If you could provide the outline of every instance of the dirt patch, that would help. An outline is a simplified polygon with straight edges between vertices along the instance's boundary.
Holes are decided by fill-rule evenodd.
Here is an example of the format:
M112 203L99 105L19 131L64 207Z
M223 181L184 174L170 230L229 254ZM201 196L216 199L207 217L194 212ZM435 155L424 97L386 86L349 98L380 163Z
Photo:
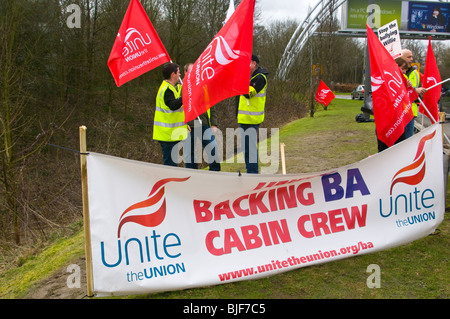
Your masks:
M85 259L81 258L75 261L71 264L75 266L70 269L76 268L80 270L79 276L72 270L68 269L69 265L58 270L47 278L48 279L43 280L30 290L29 294L25 296L25 299L79 299L86 298L86 272ZM73 286L75 282L79 283L79 289L78 287L69 287L68 281Z

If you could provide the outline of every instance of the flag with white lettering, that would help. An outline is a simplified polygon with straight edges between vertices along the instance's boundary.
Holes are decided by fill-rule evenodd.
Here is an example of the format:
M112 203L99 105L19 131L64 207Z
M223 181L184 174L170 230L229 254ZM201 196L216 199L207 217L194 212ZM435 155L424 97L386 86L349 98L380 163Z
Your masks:
M367 24L367 33L370 61L372 94L373 108L377 134L378 138L388 146L392 146L399 138L403 134L405 126L413 119L413 115L406 85L406 80L396 62L379 40L371 28Z
M196 61L191 70L184 79L182 92L185 117L185 123L204 113L215 104L227 98L238 95L249 93L250 71L253 37L253 17L255 0L243 0L219 32Z
M131 80L170 60L169 56L139 0L131 0L119 30L107 63L110 70L118 87Z
M334 93L330 90L326 84L321 80L319 85L315 96L315 99L318 103L323 104L326 108L329 104L335 97Z

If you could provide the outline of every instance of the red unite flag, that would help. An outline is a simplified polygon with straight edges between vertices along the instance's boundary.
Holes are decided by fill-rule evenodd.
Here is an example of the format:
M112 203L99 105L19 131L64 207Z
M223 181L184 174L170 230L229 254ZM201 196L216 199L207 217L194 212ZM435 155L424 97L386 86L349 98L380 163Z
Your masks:
M430 87L441 82L441 78L433 51L431 43L431 35L429 39L424 75L423 87L426 88ZM434 119L434 121L433 120L428 113L424 108L422 104L420 104L419 109L420 112L428 116L433 122L437 122L439 118L438 103L441 93L441 85L438 85L426 92L423 97L423 102L425 106L429 111Z
M377 134L378 138L388 146L392 146L399 138L403 134L405 126L413 119L413 115L409 98L406 86L406 80L397 64L389 53L369 26L367 24L367 33L370 61L373 108Z
M335 97L334 93L329 89L325 83L321 80L319 85L315 96L315 100L319 103L324 105L326 108L329 104Z
M255 0L243 0L219 32L206 48L194 64L191 70L184 78L182 92L185 117L185 122L195 119L198 115L202 114L218 102L230 97L249 93L250 71L253 37L253 17Z
M118 87L131 80L170 60L169 56L139 0L131 0L119 30L107 63L116 83Z

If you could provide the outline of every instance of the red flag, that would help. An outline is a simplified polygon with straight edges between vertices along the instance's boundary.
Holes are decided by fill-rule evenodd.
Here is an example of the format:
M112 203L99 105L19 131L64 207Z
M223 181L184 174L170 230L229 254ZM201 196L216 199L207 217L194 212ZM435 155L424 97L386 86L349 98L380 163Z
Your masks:
M211 107L215 104L227 98L238 95L249 93L250 74L250 70L253 36L253 16L255 0L243 0L239 5L233 14L207 47L194 64L191 70L184 79L182 92L185 117L186 123L207 111Z
M335 97L334 93L329 89L325 83L321 80L319 85L315 96L315 100L319 103L324 105L326 108L328 105Z
M397 64L389 53L384 47L372 30L367 25L367 33L370 61L373 108L377 134L378 138L388 146L392 146L404 132L404 128L413 118L413 114L411 108L411 104L406 87L406 80Z
M408 94L410 102L411 101L412 102L419 98L419 94L415 91L414 87L410 86L412 87L407 87Z
M431 37L430 35L429 40L424 75L423 87L427 88L441 82L441 77L437 66L436 61L431 44ZM441 92L441 85L437 85L437 86L431 89L424 94L423 98L423 102L433 117L437 123L439 118L438 113L438 102L440 98ZM419 111L427 116L431 119L430 115L428 113L420 103Z
M119 86L166 62L170 61L170 58L139 0L131 0L111 52L107 63L113 76L117 86Z

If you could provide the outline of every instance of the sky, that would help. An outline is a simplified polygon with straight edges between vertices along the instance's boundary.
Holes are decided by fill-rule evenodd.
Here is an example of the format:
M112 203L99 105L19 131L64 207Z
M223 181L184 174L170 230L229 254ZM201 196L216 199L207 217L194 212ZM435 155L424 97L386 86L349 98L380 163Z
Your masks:
M261 16L263 21L271 21L280 20L284 21L288 18L297 20L299 23L303 22L306 17L308 13L308 9L313 9L321 0L257 0L257 5L261 11ZM338 9L338 17L340 20L340 9ZM432 1L436 2L437 0L420 0L423 1Z
M305 19L308 13L308 5L311 10L321 0L257 0L257 6L260 8L262 20L265 21L284 20L288 18L297 20L300 24Z

